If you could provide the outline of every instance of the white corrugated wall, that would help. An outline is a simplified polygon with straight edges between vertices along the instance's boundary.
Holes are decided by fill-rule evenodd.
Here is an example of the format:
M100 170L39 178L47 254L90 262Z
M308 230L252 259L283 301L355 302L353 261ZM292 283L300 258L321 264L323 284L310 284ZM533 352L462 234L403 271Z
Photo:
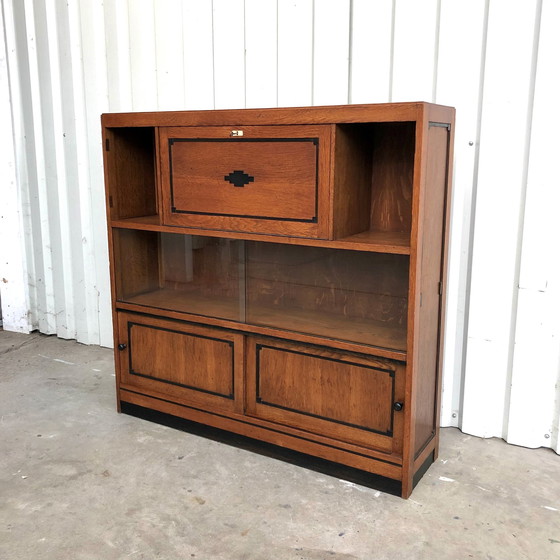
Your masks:
M111 111L261 107L427 100L457 107L457 121L442 422L479 436L496 436L529 447L547 446L559 450L560 374L560 186L556 169L560 140L558 53L560 49L560 1L547 0L2 0L3 41L0 50L0 177L0 288L4 328L26 332L34 329L91 344L112 345L99 115Z

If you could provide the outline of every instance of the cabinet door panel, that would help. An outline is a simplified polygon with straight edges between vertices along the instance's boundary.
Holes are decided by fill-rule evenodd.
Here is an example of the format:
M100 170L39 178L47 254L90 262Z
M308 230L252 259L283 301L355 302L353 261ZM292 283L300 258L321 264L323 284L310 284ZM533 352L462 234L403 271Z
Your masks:
M331 126L313 126L246 127L234 133L243 133L242 137L234 136L230 127L173 127L160 129L164 223L189 227L320 237L326 237L328 227L329 167Z
M393 412L393 405L402 393L403 366L397 363L354 354L338 352L325 348L310 347L303 345L251 338L248 347L247 413L255 416L301 428L335 438L389 452L399 452L402 438L402 413Z
M172 177L172 211L176 213L220 215L255 218L276 218L297 221L316 222L316 145L312 140L286 141L278 140L246 141L186 139L180 139L171 144L173 170ZM290 196L285 195L289 188Z
M119 352L121 385L145 391L161 393L182 403L236 411L241 406L240 399L236 399L242 372L242 336L234 333L176 322L150 318L124 313L119 313L119 342L127 346Z

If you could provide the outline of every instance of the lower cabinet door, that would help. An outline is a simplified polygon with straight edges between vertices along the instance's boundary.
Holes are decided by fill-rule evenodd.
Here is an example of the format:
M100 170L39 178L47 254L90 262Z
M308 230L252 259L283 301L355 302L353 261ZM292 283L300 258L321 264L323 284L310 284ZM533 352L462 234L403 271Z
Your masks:
M243 335L208 327L126 313L118 313L120 388L162 397L183 404L211 409L242 412Z
M249 336L247 352L247 388L246 413L252 416L299 428L310 432L389 453L402 453L403 418L404 412L399 405L404 399L404 364L360 354L342 352L331 349Z

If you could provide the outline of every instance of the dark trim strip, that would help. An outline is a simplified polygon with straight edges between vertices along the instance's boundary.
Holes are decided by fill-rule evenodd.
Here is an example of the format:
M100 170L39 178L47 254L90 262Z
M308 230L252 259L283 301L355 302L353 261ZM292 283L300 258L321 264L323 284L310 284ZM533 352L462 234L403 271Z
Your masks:
M427 457L423 463L413 475L412 487L415 488L418 483L421 479L425 473L434 461L434 452L430 452Z
M305 138L236 138L168 138L169 175L171 202L171 212L175 214L201 215L210 216L234 217L245 219L255 219L273 221L304 223L318 223L319 170L319 138L315 137ZM213 212L189 211L178 209L175 204L174 195L172 145L177 142L242 142L310 142L314 144L316 148L315 153L316 162L315 167L315 215L311 218L307 219L303 218L288 218L282 217L236 214Z
M242 137L220 138L171 138L167 137L170 144L177 142L197 142L201 141L208 142L236 142L240 143L247 142L311 142L317 146L319 143L319 137L277 138L254 138Z
M363 364L349 360L334 358L326 356L321 356L313 353L272 346L264 344L257 344L257 348L266 348L279 351L318 358L324 360L347 364L359 367L376 370L382 372L387 373L390 377L394 376L394 370L388 368L384 368ZM334 351L329 347L322 347L330 351ZM340 353L344 353L344 351L337 351ZM305 342L300 344L305 345ZM364 356L369 356L364 354Z
M234 217L248 219L255 219L273 221L293 222L304 223L317 223L317 215L310 219L304 219L286 218L270 216L240 215L242 214L232 214L216 212L187 211L177 209L174 205L171 208L173 214L205 215L211 216Z

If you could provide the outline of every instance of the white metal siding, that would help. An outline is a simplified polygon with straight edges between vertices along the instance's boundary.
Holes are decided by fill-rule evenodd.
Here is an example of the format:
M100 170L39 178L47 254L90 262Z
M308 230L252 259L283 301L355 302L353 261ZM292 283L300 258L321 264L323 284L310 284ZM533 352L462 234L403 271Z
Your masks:
M557 54L560 50L560 3L552 0L103 0L2 0L3 42L0 52L0 169L2 180L0 203L0 283L4 328L26 332L34 329L91 344L112 345L99 114L110 111L261 107L427 100L457 107L454 187L442 415L442 425L456 425L474 435L502 437L520 445L559 447L560 391L560 261L558 257L560 188L554 166L560 152L560 116L554 109L560 96Z

